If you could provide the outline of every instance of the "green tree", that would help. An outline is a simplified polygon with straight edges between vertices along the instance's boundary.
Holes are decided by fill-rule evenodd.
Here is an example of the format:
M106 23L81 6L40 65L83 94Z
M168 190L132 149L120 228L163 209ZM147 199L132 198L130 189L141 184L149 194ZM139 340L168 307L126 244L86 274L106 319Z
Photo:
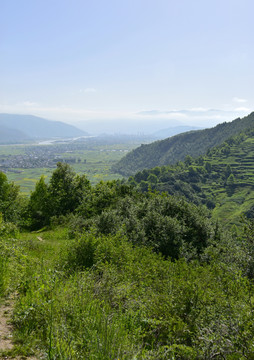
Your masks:
M4 220L14 220L15 218L17 200L19 192L19 187L13 183L8 182L7 176L2 172L0 172L0 211L3 215Z
M89 180L84 175L82 176L77 175L71 168L69 164L59 162L56 169L52 175L48 186L45 182L45 178L42 176L31 195L28 207L31 221L32 228L37 228L48 225L52 216L58 216L73 212L81 203L87 191L90 191L91 187Z
M157 176L155 174L151 173L148 177L148 179L147 179L149 183L154 184L156 184L158 180Z
M232 174L232 170L230 165L228 163L226 167L225 174L226 178L227 178Z
M57 165L57 169L54 171L50 180L48 189L49 191L50 201L52 204L52 214L57 216L66 214L72 212L81 204L85 191L89 189L90 191L90 183L88 179L83 175L83 176L76 175L68 163L59 163Z
M189 155L187 155L184 160L184 163L188 166L190 166L192 164L193 160L191 156Z
M233 195L234 191L235 178L233 174L231 173L227 179L226 182L227 193L229 197L230 196Z
M209 162L205 162L205 168L208 173L211 173L212 169L211 163Z
M39 228L44 226L48 224L50 217L52 213L52 202L50 201L49 190L47 185L45 182L45 177L41 176L40 180L36 183L35 190L31 193L30 200L28 206L32 228Z
M235 182L235 178L233 174L230 174L228 178L227 177L226 185L229 186L233 186Z

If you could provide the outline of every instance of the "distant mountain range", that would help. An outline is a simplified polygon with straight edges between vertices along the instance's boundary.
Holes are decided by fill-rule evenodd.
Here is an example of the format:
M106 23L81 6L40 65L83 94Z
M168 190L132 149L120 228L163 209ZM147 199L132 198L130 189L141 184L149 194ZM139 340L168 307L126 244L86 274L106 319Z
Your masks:
M209 148L222 144L226 139L254 126L254 112L249 115L241 119L239 118L231 122L225 122L212 128L202 130L190 131L176 135L166 139L157 141L146 145L142 145L130 152L125 156L116 164L112 168L113 172L121 174L125 176L129 176L145 169L150 169L156 166L160 166L174 164L179 161L183 161L187 155L194 157L204 155Z
M180 125L181 126L176 126L163 129L160 130L153 133L152 135L157 139L164 139L181 133L194 130L197 130L202 129L194 126Z
M47 139L56 138L66 138L84 136L88 135L88 133L74 126L58 121L53 121L38 117L30 115L2 114L0 114L0 143L3 144L14 143L18 143L25 142L31 140Z

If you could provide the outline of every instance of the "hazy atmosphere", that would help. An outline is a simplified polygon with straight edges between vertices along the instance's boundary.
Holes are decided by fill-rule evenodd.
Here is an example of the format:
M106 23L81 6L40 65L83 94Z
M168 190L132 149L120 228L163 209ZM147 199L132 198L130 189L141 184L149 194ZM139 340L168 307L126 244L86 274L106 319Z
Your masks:
M136 0L117 1L55 0L25 0L0 0L0 113L10 113L29 114L66 122L93 132L99 125L102 131L126 132L153 131L176 125L210 126L248 114L253 110L253 86L254 74L252 62L254 52L252 30L254 3L250 0L181 1L163 0L154 1Z

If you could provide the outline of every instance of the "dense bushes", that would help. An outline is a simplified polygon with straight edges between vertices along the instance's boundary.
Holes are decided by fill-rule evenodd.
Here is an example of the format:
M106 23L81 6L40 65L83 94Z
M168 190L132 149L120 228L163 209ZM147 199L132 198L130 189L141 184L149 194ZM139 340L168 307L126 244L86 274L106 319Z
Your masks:
M174 259L179 257L188 248L189 258L194 257L199 254L208 246L214 235L214 226L209 218L209 214L206 209L187 203L185 200L160 194L149 193L145 195L138 194L135 196L128 195L113 201L103 208L97 206L98 198L90 201L85 200L85 207L90 209L90 212L84 212L84 208L81 204L81 210L77 209L76 216L69 219L69 226L72 232L80 232L95 229L96 233L106 235L120 232L125 235L133 244L151 246L156 252L160 252L165 256L169 256ZM86 218L84 214L90 214L95 214Z
M134 244L150 246L157 252L161 252L164 256L176 259L187 253L190 259L199 256L209 244L213 237L214 227L209 219L209 213L203 208L189 203L183 199L149 191L143 194L130 185L114 181L105 183L101 182L92 188L85 177L79 177L73 173L68 165L59 163L57 168L53 173L48 186L42 177L36 186L35 191L30 195L29 208L31 219L31 228L35 229L52 223L52 219L61 218L66 215L73 235L79 232L93 228L99 234L109 235L121 232ZM158 169L155 169L153 175L158 174Z

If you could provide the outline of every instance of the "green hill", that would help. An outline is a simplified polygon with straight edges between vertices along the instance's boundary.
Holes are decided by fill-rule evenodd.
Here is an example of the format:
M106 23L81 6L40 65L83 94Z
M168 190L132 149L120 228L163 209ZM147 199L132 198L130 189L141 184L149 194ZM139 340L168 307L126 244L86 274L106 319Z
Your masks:
M222 144L227 139L246 129L252 128L254 124L254 112L249 115L241 119L239 118L231 122L219 124L213 128L183 133L160 141L157 141L147 145L142 145L129 153L116 164L114 166L112 170L126 176L131 175L146 168L152 168L156 166L160 166L174 164L178 161L183 161L186 156L189 155L193 157L197 157L206 153L209 148Z
M196 204L206 204L209 208L213 209L213 216L227 224L238 223L242 213L253 218L254 182L254 128L253 128L230 138L220 146L210 149L204 157L200 157L195 160L189 156L186 157L184 162L180 162L176 165L168 166L156 167L150 170L144 170L129 178L129 183L137 183L141 190L146 191L150 187L161 192L164 191L176 195L183 195Z

